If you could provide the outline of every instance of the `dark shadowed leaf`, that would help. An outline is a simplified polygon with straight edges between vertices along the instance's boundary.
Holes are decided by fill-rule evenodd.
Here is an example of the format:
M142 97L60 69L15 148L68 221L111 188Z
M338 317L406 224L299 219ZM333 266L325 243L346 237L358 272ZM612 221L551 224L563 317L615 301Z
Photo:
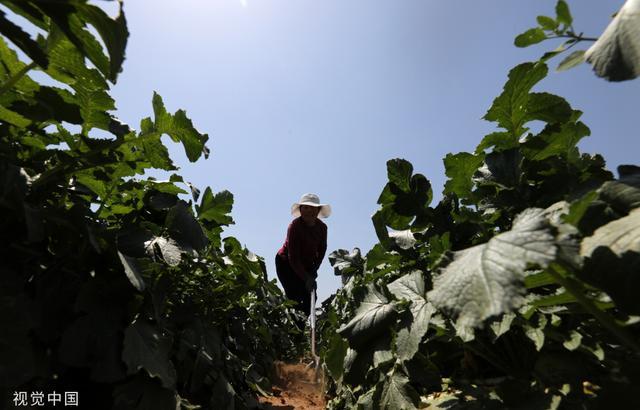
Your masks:
M128 374L135 374L142 368L152 377L160 379L163 387L171 389L175 387L176 377L176 373L172 363L169 358L169 355L172 343L171 338L164 334L156 327L140 319L138 319L125 330L123 346L122 359L127 366Z
M396 298L406 300L410 302L410 309L412 316L412 321L409 328L400 330L396 339L396 352L400 360L408 360L412 358L418 350L421 341L428 329L430 319L435 310L433 306L425 300L426 294L424 280L424 274L420 271L414 271L395 280L388 285L388 289Z
M403 372L396 368L386 379L380 398L380 408L390 410L399 409L408 410L417 409L419 399L418 395L414 388L411 386L408 378Z
M328 343L327 351L328 353L325 358L325 363L333 379L337 380L341 380L344 369L343 366L348 347L347 341L337 334L333 334Z
M126 372L120 356L121 338L121 328L117 320L102 313L86 315L78 319L65 329L60 342L59 353L61 362L71 366L91 368L91 379L100 382L115 382L124 378Z
M5 13L0 10L0 33L5 36L16 45L34 62L41 67L46 68L48 64L48 58L37 42L32 39L29 34L25 32L18 26L6 18Z
M392 159L387 162L387 170L389 181L394 184L398 186L402 191L408 191L409 189L410 178L411 178L413 171L413 166L408 161L401 159Z
M201 251L207 244L207 239L201 226L190 211L190 207L184 202L180 201L168 212L165 224L169 231L171 238L175 239L181 248L188 251L192 250Z
M127 277L133 286L140 292L144 291L145 287L145 283L140 272L136 262L135 258L130 257L118 252L118 255L122 264L123 264L124 270Z
M234 410L236 407L236 403L235 398L237 394L233 387L226 378L221 374L213 387L212 395L211 399L210 408L218 408L222 410Z
M395 248L395 244L393 240L389 237L389 233L387 227L387 219L384 214L384 210L380 209L372 217L372 222L377 236L381 246L387 250L392 250Z
M570 105L566 101L564 98L548 93L544 92L542 93L530 93L526 109L526 114L525 121L540 120L550 123L559 122L565 122L569 120L573 112Z
M118 14L115 19L110 18L103 10L98 7L87 4L77 4L78 10L84 21L94 27L100 36L106 47L109 55L109 71L104 75L115 84L117 76L121 69L124 58L128 35L129 35L126 24L125 16L122 10L122 5L120 2Z
M134 379L116 387L113 394L114 398L114 410L176 410L177 398L174 390L163 388L157 381L143 374L137 374Z
M615 303L617 307L626 313L636 315L640 314L640 305L637 295L637 290L640 286L640 253L631 251L626 252L621 255L617 255L607 247L602 246L597 248L592 252L590 257L586 258L584 262L584 266L580 274L581 279L601 289L607 293Z

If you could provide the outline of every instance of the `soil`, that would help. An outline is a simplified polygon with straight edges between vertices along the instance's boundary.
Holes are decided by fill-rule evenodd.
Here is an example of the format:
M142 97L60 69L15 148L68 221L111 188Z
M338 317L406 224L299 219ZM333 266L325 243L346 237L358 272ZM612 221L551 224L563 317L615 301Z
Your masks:
M321 377L316 378L316 372L314 368L307 369L304 363L291 364L281 363L276 363L276 376L272 389L271 396L263 397L259 397L260 408L266 410L291 410L295 409L314 410L321 410L325 408L324 389Z

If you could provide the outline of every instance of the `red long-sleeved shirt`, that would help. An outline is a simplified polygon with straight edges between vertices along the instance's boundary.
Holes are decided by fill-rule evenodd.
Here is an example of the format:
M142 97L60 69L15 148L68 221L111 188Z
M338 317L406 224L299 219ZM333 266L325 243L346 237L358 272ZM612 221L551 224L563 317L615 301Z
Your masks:
M307 273L316 272L321 264L326 252L327 244L327 226L320 219L316 220L315 226L310 226L305 223L301 216L291 222L288 228L285 242L278 252L280 256L287 259L294 272L303 280L304 280Z

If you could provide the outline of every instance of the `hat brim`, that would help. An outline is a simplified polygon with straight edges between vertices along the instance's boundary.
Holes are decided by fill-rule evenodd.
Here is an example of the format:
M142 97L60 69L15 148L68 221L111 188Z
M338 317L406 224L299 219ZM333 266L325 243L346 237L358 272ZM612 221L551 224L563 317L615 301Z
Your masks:
M318 204L310 202L297 202L292 205L291 210L291 214L295 217L301 216L300 209L299 209L301 205L306 205L315 207L319 207L321 208L319 212L318 217L324 218L328 218L331 214L331 206L327 204Z

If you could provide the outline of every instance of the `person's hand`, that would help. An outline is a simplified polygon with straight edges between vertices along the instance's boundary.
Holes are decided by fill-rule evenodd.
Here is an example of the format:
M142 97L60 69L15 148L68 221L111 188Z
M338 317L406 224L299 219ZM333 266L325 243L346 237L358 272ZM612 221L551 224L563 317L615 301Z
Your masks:
M306 277L305 282L305 287L307 291L307 292L311 292L315 290L316 290L317 284L316 286L316 281L314 276L309 275L309 276Z

